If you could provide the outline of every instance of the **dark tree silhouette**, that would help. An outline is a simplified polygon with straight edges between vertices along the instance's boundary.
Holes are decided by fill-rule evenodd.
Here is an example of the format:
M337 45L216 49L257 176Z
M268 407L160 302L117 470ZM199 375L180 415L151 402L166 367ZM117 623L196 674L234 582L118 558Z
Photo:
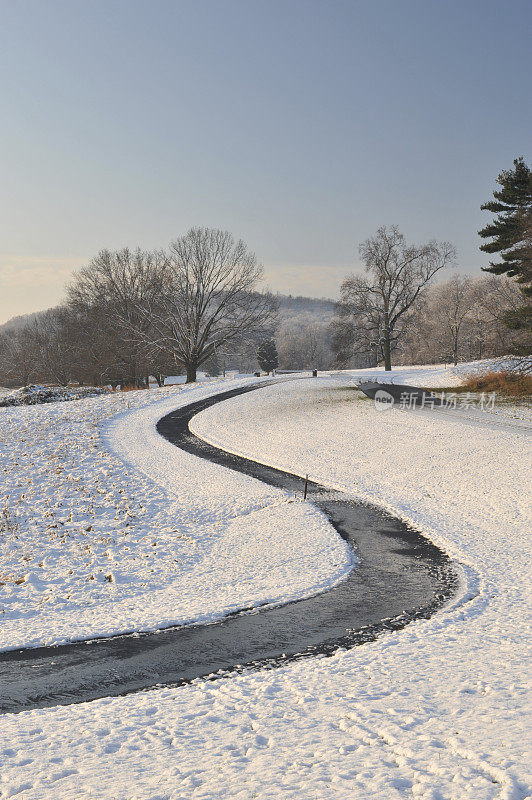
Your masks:
M268 373L277 368L279 363L276 344L274 339L268 339L260 344L257 353L257 359L260 367Z

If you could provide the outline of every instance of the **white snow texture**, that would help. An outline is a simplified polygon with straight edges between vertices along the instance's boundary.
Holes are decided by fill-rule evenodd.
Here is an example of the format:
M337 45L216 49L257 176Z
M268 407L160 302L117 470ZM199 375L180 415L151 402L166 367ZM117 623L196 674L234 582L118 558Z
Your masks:
M463 585L457 597L429 620L421 620L360 647L267 670L81 704L0 717L0 797L123 800L312 800L418 800L522 800L531 796L527 732L527 632L530 555L530 451L528 423L500 413L389 410L380 413L348 383L362 372L277 384L214 406L192 420L195 433L222 447L319 481L387 509L416 526L459 562ZM6 495L9 570L18 576L20 546L29 557L41 547L52 552L43 588L55 610L41 612L46 637L55 640L81 635L92 626L110 630L142 617L149 627L180 619L218 614L260 597L272 600L320 589L319 578L338 580L349 563L345 549L319 514L256 482L187 456L156 436L154 422L177 404L230 385L188 388L71 402L60 408L3 409L5 452L2 463ZM7 586L7 600L18 590L28 592L12 602L4 648L19 642L38 643L39 629L32 601L36 578ZM444 368L393 370L396 382L449 386L452 376ZM117 577L116 583L90 581L98 590L81 588L81 576L100 567L104 557ZM89 520L107 540L99 545L91 529L92 567L84 560L80 519ZM290 543L301 536L312 563L300 569ZM84 601L100 609L99 620L80 611ZM98 426L105 415L115 415L99 440ZM162 587L153 605L148 601L149 585ZM172 586L189 593L181 606ZM289 556L290 570L282 572L281 554ZM274 579L269 578L270 552L276 565ZM298 522L295 528L284 524L285 515ZM25 573L40 574L31 560ZM117 417L129 401L133 410ZM201 579L203 598L194 588ZM24 602L32 611L24 618Z

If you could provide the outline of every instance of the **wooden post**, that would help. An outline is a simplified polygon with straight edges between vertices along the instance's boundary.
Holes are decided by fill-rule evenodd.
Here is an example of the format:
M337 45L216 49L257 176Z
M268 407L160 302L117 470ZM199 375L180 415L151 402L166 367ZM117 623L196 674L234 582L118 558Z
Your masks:
M302 499L306 500L307 496L308 480L308 475L307 473L305 478L304 493L304 498Z

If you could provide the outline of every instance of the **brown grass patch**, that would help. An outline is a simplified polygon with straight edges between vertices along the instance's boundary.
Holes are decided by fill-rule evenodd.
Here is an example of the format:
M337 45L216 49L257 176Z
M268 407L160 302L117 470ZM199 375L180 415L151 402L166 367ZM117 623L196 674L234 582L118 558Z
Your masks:
M136 387L138 386L130 385L126 385L121 387L122 388L118 391L124 392L139 391L148 389L148 387L144 386Z
M513 397L530 397L532 394L532 375L528 375L510 371L503 370L499 371L488 371L478 374L473 374L466 376L460 389L473 392L494 392Z

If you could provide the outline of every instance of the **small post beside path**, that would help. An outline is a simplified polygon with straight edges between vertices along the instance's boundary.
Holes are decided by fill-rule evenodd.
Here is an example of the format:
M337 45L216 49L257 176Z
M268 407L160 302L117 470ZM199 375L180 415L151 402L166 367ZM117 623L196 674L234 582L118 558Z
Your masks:
M308 482L308 474L306 474L304 488L304 495L303 499L306 500L307 496Z

